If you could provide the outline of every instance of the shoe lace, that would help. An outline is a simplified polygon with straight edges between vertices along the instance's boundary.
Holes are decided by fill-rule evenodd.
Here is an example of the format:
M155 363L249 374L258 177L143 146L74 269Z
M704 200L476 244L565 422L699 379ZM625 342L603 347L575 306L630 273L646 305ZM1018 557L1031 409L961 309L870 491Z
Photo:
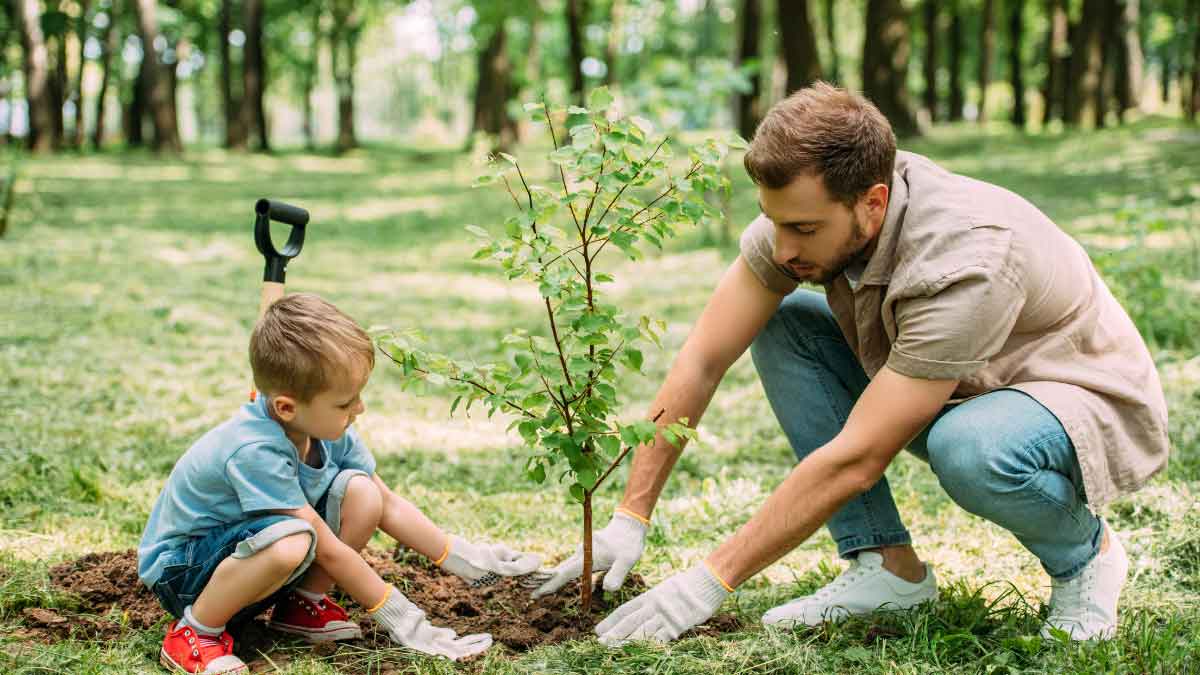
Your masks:
M1052 579L1051 606L1050 618L1065 618L1073 620L1081 620L1088 606L1087 599L1094 594L1097 574L1090 566L1076 577L1068 580L1058 580Z
M824 600L857 583L862 576L864 571L858 560L851 560L849 568L846 570L834 580L814 593L811 597L815 600Z

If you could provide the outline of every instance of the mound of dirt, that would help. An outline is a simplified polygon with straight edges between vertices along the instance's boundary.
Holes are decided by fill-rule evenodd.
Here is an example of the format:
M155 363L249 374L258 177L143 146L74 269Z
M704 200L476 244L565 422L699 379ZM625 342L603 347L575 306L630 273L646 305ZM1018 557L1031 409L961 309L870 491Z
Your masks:
M459 634L489 632L497 643L519 653L541 645L591 637L594 625L620 603L647 589L640 575L631 575L617 594L605 594L597 587L590 614L580 613L578 581L570 583L557 594L534 600L517 579L505 578L490 586L474 588L414 555L394 555L371 548L363 556L373 568L426 612L432 624L454 628ZM22 637L50 643L67 638L117 640L130 630L150 628L165 616L154 595L141 584L136 575L136 550L118 552L92 553L50 569L53 586L78 598L78 611L32 607L24 609ZM295 644L293 639L266 629L266 616L260 616L236 635L238 653L245 659L267 664L264 654L278 664L279 659L271 655L277 644ZM364 639L351 642L363 647L394 647L387 635L377 630L362 610L352 607L351 616L364 628ZM724 614L693 630L690 635L714 635L739 629L739 622L732 615Z

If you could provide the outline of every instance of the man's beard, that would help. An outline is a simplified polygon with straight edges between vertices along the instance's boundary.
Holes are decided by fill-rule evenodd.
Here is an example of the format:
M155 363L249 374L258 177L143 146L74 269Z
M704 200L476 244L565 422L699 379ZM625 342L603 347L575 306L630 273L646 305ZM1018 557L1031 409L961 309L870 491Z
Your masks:
M822 266L820 275L814 279L815 283L828 284L844 273L846 269L866 258L871 243L856 216L852 216L851 226L852 230L852 237L838 253L833 262L828 267Z

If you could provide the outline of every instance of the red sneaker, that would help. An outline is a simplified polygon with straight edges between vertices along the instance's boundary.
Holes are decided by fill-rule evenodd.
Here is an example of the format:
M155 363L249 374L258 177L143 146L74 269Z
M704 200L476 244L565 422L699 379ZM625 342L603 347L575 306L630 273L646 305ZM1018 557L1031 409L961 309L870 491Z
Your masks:
M247 665L240 659L233 655L233 640L229 633L225 632L219 637L198 634L189 626L182 626L176 621L169 624L160 654L160 663L173 672L207 675L250 673Z
M291 591L275 605L269 625L278 631L299 635L311 642L325 642L361 638L362 634L361 628L349 619L347 612L326 595L316 602L311 601L297 593Z

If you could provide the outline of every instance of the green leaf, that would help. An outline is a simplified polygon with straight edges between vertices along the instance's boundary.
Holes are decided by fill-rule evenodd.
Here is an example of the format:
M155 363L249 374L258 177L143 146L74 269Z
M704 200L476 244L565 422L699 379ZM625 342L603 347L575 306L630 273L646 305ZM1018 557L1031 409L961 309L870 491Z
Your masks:
M615 436L599 436L596 443L602 448L604 452L611 456L618 454L621 447L621 440Z
M611 275L604 273L599 273L594 276L594 280L597 282L611 282L615 280Z
M633 426L625 426L620 428L620 438L626 445L635 447L641 444L637 431Z
M517 159L513 156L509 154L502 152L498 152L497 155L506 161L515 166L518 164Z
M546 470L544 464L538 463L529 469L528 474L532 481L539 484L544 482L546 475Z
M456 397L452 403L450 410L450 415L452 416L464 397L460 395Z
M541 112L545 110L545 105L541 102L527 102L523 104L523 109L528 112Z
M585 490L578 482L570 486L570 494L577 502L582 503L584 502Z
M466 230L477 237L481 238L490 239L491 236L489 232L483 228L475 225L467 225L465 228Z
M623 359L626 365L632 370L640 372L643 362L643 355L639 350L632 348L626 348L623 353Z
M590 93L588 99L588 108L596 112L606 110L612 103L614 99L607 86L602 86L593 89Z

